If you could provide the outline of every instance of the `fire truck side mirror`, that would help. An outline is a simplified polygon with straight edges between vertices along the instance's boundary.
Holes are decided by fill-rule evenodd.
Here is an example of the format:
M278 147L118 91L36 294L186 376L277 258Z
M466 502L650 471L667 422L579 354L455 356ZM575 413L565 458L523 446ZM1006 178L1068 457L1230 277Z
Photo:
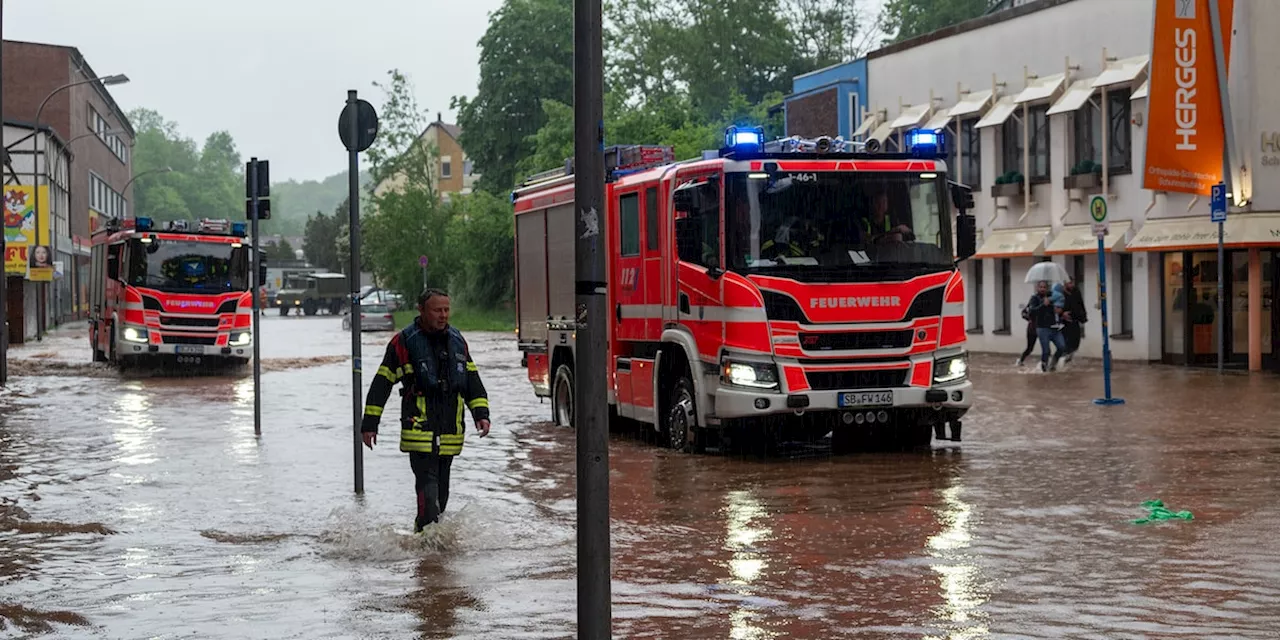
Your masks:
M259 254L258 269L258 277L257 282L259 286L263 285L267 281L268 275L268 268L266 254Z
M956 231L956 253L959 260L967 260L976 253L976 218L971 214L960 212L957 216Z

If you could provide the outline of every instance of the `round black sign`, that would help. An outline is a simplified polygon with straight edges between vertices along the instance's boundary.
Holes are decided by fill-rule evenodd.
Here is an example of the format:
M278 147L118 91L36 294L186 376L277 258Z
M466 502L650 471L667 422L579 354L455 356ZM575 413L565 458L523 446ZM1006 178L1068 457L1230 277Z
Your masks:
M341 142L348 151L362 152L368 149L376 139L379 125L377 113L373 106L368 102L359 98L356 102L357 108L357 140L353 141L351 139L349 120L351 105L346 105L340 115L338 123L338 131Z

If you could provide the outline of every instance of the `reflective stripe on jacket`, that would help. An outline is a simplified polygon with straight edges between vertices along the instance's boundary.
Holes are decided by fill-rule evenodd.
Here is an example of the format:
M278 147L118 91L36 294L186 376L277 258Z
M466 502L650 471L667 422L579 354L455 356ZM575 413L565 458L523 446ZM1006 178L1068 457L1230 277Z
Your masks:
M457 330L449 327L444 336L427 334L419 330L415 323L392 338L367 396L362 431L377 432L386 401L397 381L402 386L400 450L406 452L437 452L444 456L461 454L465 435L464 407L471 410L473 421L489 419L489 405L486 392L465 340ZM424 364L415 368L415 362Z

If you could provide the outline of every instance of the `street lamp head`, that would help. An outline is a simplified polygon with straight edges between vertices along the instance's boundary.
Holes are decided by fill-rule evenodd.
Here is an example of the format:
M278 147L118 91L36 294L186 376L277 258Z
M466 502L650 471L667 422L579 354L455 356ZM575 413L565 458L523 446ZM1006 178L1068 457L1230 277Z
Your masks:
M100 79L103 84L107 86L122 84L129 82L129 78L124 74L117 74L115 75L105 76Z

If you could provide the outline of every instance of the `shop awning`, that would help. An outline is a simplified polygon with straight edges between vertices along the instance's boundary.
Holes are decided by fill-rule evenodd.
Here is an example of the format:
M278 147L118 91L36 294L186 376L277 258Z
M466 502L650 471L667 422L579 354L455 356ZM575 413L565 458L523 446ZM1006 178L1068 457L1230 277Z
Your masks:
M993 100L993 90L984 90L966 94L959 102L948 111L947 115L958 119L963 118L984 112Z
M1051 231L1051 227L1035 227L1033 228L1001 229L992 230L987 236L980 249L975 253L974 258L996 258L1027 257L1043 254L1047 234Z
M1131 96L1131 100L1136 100L1146 98L1148 97L1149 89L1149 80L1143 83Z
M1013 113L1018 107L1013 96L1005 96L998 101L975 126L977 128L983 128L1002 125Z
M1062 88L1066 77L1064 73L1056 74L1036 79L1017 95L1015 102L1019 104L1032 104L1055 99Z
M893 133L893 129L891 123L885 123L876 128L875 131L866 139L871 140L873 139L883 144L884 141Z
M1218 240L1217 225L1211 222L1208 215L1194 217L1148 220L1128 245L1128 251L1170 251L1208 249L1216 249ZM1223 226L1224 246L1234 248L1258 246L1280 247L1280 213L1235 213L1229 215Z
M930 130L942 129L948 127L952 118L948 111L937 111L929 121L925 124L923 128Z
M901 129L914 127L920 124L925 118L929 111L930 105L926 104L912 106L906 107L896 119L892 121L891 126L894 131Z
M1048 116L1063 113L1072 113L1078 110L1087 102L1094 92L1093 84L1095 77L1075 81L1051 107L1047 112Z
M1108 63L1105 69L1096 79L1093 85L1094 88L1108 87L1121 84L1129 84L1135 81L1147 68L1149 60L1149 55L1142 55Z
M1091 225L1065 226L1044 251L1046 255L1057 255L1097 253L1097 237L1093 234ZM1132 225L1129 221L1110 223L1108 232L1103 241L1104 251L1114 251L1123 245L1125 237Z
M854 132L852 137L864 136L878 124L878 117L874 112L865 116L857 130Z

